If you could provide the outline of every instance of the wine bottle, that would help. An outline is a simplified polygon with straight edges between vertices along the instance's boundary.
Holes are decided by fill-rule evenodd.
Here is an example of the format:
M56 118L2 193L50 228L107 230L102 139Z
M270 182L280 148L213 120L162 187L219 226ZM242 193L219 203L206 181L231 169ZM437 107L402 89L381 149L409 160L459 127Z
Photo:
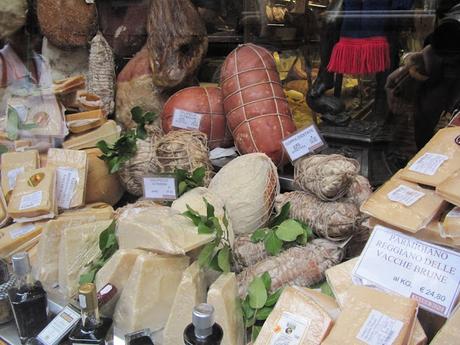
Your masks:
M220 325L214 322L214 308L212 305L203 303L195 307L192 314L192 323L185 328L184 335L184 345L220 345L223 338L223 331Z

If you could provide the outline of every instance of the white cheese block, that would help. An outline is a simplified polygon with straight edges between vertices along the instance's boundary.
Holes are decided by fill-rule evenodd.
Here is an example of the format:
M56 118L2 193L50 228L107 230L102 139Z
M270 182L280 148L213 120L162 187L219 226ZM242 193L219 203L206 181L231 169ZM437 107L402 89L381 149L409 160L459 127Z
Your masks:
M211 241L215 235L200 235L191 220L182 215L178 212L168 207L155 207L137 208L132 208L123 213L118 220L117 227L117 232L119 243L121 249L138 248L165 254L182 255Z
M340 313L340 308L336 301L333 297L326 295L320 291L312 289L306 288L300 288L304 294L310 298L319 305L322 309L328 313L331 318L335 321L338 317Z
M163 333L163 345L175 345L183 343L183 336L182 332L192 321L192 311L195 306L206 301L206 286L204 278L204 273L197 261L185 270L178 288L170 314Z
M254 344L255 345L264 345L288 343L288 339L292 342L296 341L300 345L320 345L323 339L325 338L333 324L333 321L326 311L325 311L311 298L301 288L293 287L286 287L280 297L274 309L264 324ZM287 329L294 330L288 334Z
M104 221L98 221L73 227L66 228L62 231L59 252L59 290L67 297L71 297L77 293L79 283L80 275L86 272L87 268L87 264L96 259L101 253L99 246L99 235L111 225L112 220L106 220Z
M431 345L449 345L460 344L460 307L457 308L441 329L436 335L430 344Z
M116 328L128 333L148 328L153 332L157 331L165 327L176 293L178 287L181 281L184 270L188 267L189 262L189 258L185 256L163 256L150 253L146 253L138 256L115 309L113 320Z
M212 305L215 309L215 321L223 328L224 336L222 341L222 345L244 345L244 334L245 330L239 301L237 283L236 278L234 273L227 273L221 275L210 287L207 298L207 303Z

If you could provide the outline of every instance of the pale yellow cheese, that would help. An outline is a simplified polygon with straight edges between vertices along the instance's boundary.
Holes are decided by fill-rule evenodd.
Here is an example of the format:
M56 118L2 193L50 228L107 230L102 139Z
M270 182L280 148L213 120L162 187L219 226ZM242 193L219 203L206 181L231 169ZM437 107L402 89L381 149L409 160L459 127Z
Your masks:
M77 135L71 135L63 144L63 148L68 149L73 149L78 150L96 147L97 143L102 140L106 141L108 145L113 145L117 141L120 136L121 129L117 125L114 120L109 120L100 127L96 129L86 133Z
M212 305L215 309L215 320L223 329L224 335L221 345L244 345L244 325L239 301L237 283L236 278L234 273L223 273L210 287L207 297L207 303Z
M18 175L23 172L29 170L37 169L39 166L39 155L37 150L29 150L31 151L17 152L9 152L2 154L1 161L1 187L6 196L13 189L16 184L16 180Z
M185 270L180 283L165 327L163 333L163 345L175 345L183 343L183 333L179 330L184 330L192 321L192 313L194 307L206 301L206 287L203 270L200 267L197 261L196 261Z
M17 179L15 187L8 205L8 213L15 221L20 222L50 218L54 218L57 213L57 207L55 191L56 183L56 178L54 169L48 168L42 168L40 169L30 170L20 174Z
M86 181L88 169L88 164L87 155L85 151L58 149L51 148L48 152L47 167L55 169L57 182L56 195L59 208L64 209L75 208L85 205Z
M401 177L410 181L426 185L435 187L444 181L460 168L460 146L459 142L460 132L460 127L452 127L439 130L435 135L414 158L410 161L402 172ZM446 156L447 160L442 163L433 175L424 174L412 170L416 161L423 156L430 153L433 154L440 154Z
M408 345L426 345L428 341L428 338L421 324L417 318L414 324L414 327L412 335Z
M306 288L300 288L304 294L310 298L322 308L322 309L328 313L331 318L335 321L338 317L340 313L340 308L338 304L334 298L325 294L320 291L312 289Z
M436 244L450 247L456 249L460 249L460 237L450 237L442 236L443 230L443 223L437 220L434 220L428 224L425 228L415 234L415 237L418 239Z
M153 332L160 330L164 327L168 318L176 293L178 287L181 281L183 273L188 266L190 260L185 256L164 256L151 253L146 253L138 256L132 270L128 280L117 304L113 318L115 327L125 333L128 333L148 328Z
M104 221L98 221L66 228L62 231L59 252L59 289L62 294L69 298L73 296L77 293L81 274L86 273L88 264L100 256L101 252L99 246L99 235L112 224L112 220L106 220Z
M99 202L100 203L96 203L88 204L85 207L77 209L67 210L60 214L59 217L61 219L67 217L78 217L95 216L99 219L110 219L114 217L114 210L112 206L108 204Z
M133 248L143 249L165 254L182 255L211 241L215 235L207 235L199 234L196 226L187 218L178 212L168 207L154 206L155 207L137 208L133 208L126 211L119 217L117 225L117 232L120 248L124 249Z
M8 221L9 218L7 212L7 206L2 189L0 188L0 227L4 226Z
M400 179L398 174L376 191L361 207L361 212L365 213L393 227L414 233L422 229L446 207L446 202L433 191L429 189L421 187L414 183L406 181ZM407 204L396 200L394 194L396 189L407 188L412 193L423 193L419 199L408 200Z
M441 329L436 335L434 339L431 341L430 345L453 345L460 344L460 307L457 308Z
M443 237L450 238L455 238L460 239L460 207L455 207L447 213L444 219L443 223L441 236ZM460 185L457 187L460 188Z
M406 345L410 339L417 313L417 302L409 298L401 297L387 294L378 290L361 286L352 286L347 294L346 303L335 325L328 336L322 344L327 345L366 345L369 343L358 339L358 335L362 330L366 328L366 323L371 322L373 314L383 315L390 320L401 325L401 328L391 327L397 336L391 345ZM375 334L383 329L377 327L370 333Z
M333 324L333 320L326 311L325 311L306 293L301 288L291 287L286 287L280 297L274 309L264 324L261 331L254 344L255 345L266 345L273 344L278 337L287 336L285 332L286 323L283 319L289 318L291 323L296 323L296 330L300 338L297 343L301 345L320 345L323 340L327 335Z
M436 187L436 191L442 198L451 203L457 206L460 206L460 170L459 170L445 180Z
M345 262L327 269L325 273L327 281L333 293L340 308L344 308L347 293L350 287L354 285L352 281L352 272L359 260L359 257L358 257Z
M4 228L0 229L0 258L8 258L15 250L31 240L36 238L42 233L44 222L34 222L32 223L18 223L10 225Z

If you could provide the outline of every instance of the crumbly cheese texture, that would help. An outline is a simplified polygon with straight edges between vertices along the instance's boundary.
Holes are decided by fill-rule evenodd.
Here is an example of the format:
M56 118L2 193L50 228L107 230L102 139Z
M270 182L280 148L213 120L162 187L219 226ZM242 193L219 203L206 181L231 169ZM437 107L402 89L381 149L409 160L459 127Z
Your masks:
M345 307L346 296L348 291L350 287L354 285L352 281L352 272L359 260L358 257L345 262L327 269L325 273L327 281L332 290L338 304L341 309Z
M192 221L171 208L154 206L155 207L137 208L133 208L128 210L118 219L117 232L119 243L121 249L138 248L165 254L182 255L209 242L214 238L213 235L208 235L198 234L197 228Z
M237 283L236 278L234 273L223 273L210 287L207 297L207 303L213 305L215 309L215 321L223 328L224 336L222 341L222 345L244 345L244 326L242 314L239 302Z
M47 167L54 168L56 171L57 187L56 193L59 208L64 209L75 208L85 205L86 183L88 168L88 162L87 155L85 151L59 149L50 148L48 152L47 163Z
M277 169L269 157L261 153L253 153L241 156L233 160L219 171L210 182L209 190L223 200L232 223L235 234L240 234L251 233L265 225L269 219L274 205L275 196L279 193L279 183Z
M173 202L171 208L182 213L188 210L187 206L193 209L201 215L206 216L207 212L207 208L204 200L205 200L214 207L215 215L218 219L223 229L228 231L226 236L232 248L233 248L234 238L234 234L231 221L227 215L225 215L225 207L224 202L216 195L204 187L198 187L189 191ZM228 222L228 227L226 228L223 220L225 216Z
M391 345L404 345L408 343L413 329L416 318L417 310L417 302L409 298L401 297L387 294L378 290L362 286L352 286L347 294L346 304L333 329L322 344L327 345L367 345L368 343L358 339L358 334L363 330L374 312L381 314L392 321L401 325L401 329L393 329L397 336ZM382 331L378 326L371 333Z
M8 226L4 228L0 229L0 257L4 258L8 257L19 248L34 239L38 238L42 232L43 226L43 222L35 222L31 223L16 223Z
M9 152L2 154L1 163L1 187L6 196L11 189L13 189L16 183L17 176L22 172L39 168L39 154L37 150L29 150L31 151L17 152Z
M117 304L113 318L115 327L126 333L132 332L147 328L154 332L163 328L166 323L173 304L178 287L182 279L183 273L189 264L189 258L185 256L165 256L148 253L138 256L132 270L128 280Z
M57 207L55 191L56 189L56 177L54 169L48 168L30 170L20 174L16 181L16 185L11 196L8 206L8 214L18 222L23 222L49 218L54 218L57 213Z
M114 144L120 136L121 129L117 125L114 120L109 120L98 128L87 133L76 135L71 135L70 138L63 142L63 149L71 149L78 150L96 147L97 142L104 140L110 145Z
M460 206L460 170L459 170L445 180L436 187L436 191L442 198L451 203L457 206Z
M405 169L402 172L401 177L410 181L426 185L435 187L444 181L454 173L460 169L460 146L457 139L460 135L460 126L440 129L433 137L418 153L407 165ZM416 163L423 155L430 154L438 154L448 157L438 168L433 175L413 171L415 162Z
M323 293L317 290L306 288L298 288L302 290L302 293L306 295L322 308L323 310L327 312L330 317L335 321L340 314L340 308L337 302L334 298Z
M449 345L460 344L460 308L457 308L441 329L436 335L434 339L431 341L430 345Z
M163 333L163 345L175 345L183 343L183 333L179 330L184 330L192 321L192 313L195 306L206 301L206 285L203 271L200 267L197 261L196 261L185 270L180 283L165 327Z
M325 311L306 293L301 288L291 287L286 287L280 297L274 309L266 321L254 345L261 345L272 344L279 335L278 329L282 327L282 319L288 312L292 319L304 325L303 331L297 344L304 345L320 345L323 340L327 335L333 324L333 320L326 311Z
M87 271L87 265L92 261L99 257L101 253L99 246L99 235L111 225L112 220L104 220L67 228L62 231L59 252L59 288L62 294L69 298L76 294L78 290L78 285L80 276Z
M435 218L446 205L443 199L433 191L429 189L421 187L415 183L410 182L400 179L400 174L398 174L376 191L361 207L361 212L365 213L393 227L413 233L417 232L427 225L433 218ZM404 189L399 195L395 191Z

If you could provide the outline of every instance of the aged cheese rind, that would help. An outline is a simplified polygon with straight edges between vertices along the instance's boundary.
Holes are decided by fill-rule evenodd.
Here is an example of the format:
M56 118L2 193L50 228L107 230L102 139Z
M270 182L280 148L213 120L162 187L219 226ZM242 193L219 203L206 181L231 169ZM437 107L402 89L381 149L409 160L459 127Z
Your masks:
M11 254L13 252L31 240L37 238L42 233L44 222L35 222L33 223L18 223L10 225L4 228L0 229L0 258L8 258Z
M183 333L179 330L184 330L192 321L192 313L195 306L206 301L206 284L203 271L200 267L197 261L196 261L185 270L175 296L173 304L165 327L163 331L163 345L176 345L183 342Z
M390 225L397 228L414 233L420 230L428 224L446 205L442 198L430 189L423 188L414 183L406 181L400 179L400 174L396 174L391 180L387 182L370 197L361 207L361 211ZM397 201L393 201L389 199L388 194L402 186L407 187L418 192L425 193L422 197L409 206L407 206Z
M426 185L435 187L444 181L456 171L460 170L460 146L457 142L460 135L460 127L453 127L449 128L444 128L438 131L433 137L407 165L405 169L402 172L401 177L410 181ZM440 154L448 157L448 159L442 163L433 176L409 170L415 162L426 153Z
M362 286L352 286L349 290L346 300L346 304L335 325L328 336L322 344L327 345L368 345L356 337L368 319L372 311L377 311L394 320L398 320L403 323L401 329L392 345L406 345L410 338L417 312L417 302L409 298L401 297L387 294L378 290Z
M134 265L132 271L119 300L114 313L114 326L126 333L132 332L147 328L154 332L162 329L165 325L184 271L188 266L189 262L189 258L185 256L165 256L148 253L138 256Z
M121 129L113 120L109 120L98 128L92 131L78 135L71 135L63 144L63 149L71 149L78 150L90 148L94 148L98 142L102 140L106 141L108 145L113 145L117 140L120 136Z
M460 309L458 306L457 308L431 342L430 345L449 345L460 344Z
M99 246L99 235L111 225L112 220L104 220L67 228L62 231L59 252L59 290L67 297L71 297L77 293L80 275L87 271L87 264L96 259L101 253Z
M2 154L1 159L1 186L5 196L9 191L14 189L9 186L15 187L15 178L20 172L25 171L36 169L39 167L39 154L37 150L29 150L31 151L17 152L9 152Z
M124 249L129 248L136 248L148 250L160 253L176 255L182 255L209 242L214 238L213 235L205 235L199 234L196 226L187 218L171 208L154 206L155 207L137 208L130 209L123 213L118 220L117 227L117 232L120 248Z
M275 334L274 330L284 313L287 312L302 320L306 321L306 328L298 343L304 345L320 345L322 341L327 335L333 324L333 321L329 314L320 307L309 295L304 292L302 288L290 287L286 287L280 297L273 311L265 322L259 335L253 345L264 345L273 343Z
M436 187L436 191L442 198L451 203L457 206L460 206L460 170L459 170L445 180Z
M223 329L224 333L224 337L222 341L222 345L244 345L244 324L241 309L239 303L238 290L236 278L234 273L224 273L212 284L208 292L207 299L207 303L212 305L215 309L215 320Z
M70 186L66 188L58 186L57 195L59 198L59 189L62 188L64 194L68 192L69 196L64 196L70 199L68 205L63 206L61 200L61 205L57 205L63 208L73 208L83 206L85 203L86 185L86 181L88 169L87 153L83 151L59 149L50 148L48 152L47 163L47 167L56 169L56 178L59 185L59 179L62 174L62 169L70 169L77 174L77 179L73 188Z
M327 281L332 290L338 304L341 309L345 307L346 296L349 289L353 285L352 278L352 272L359 260L358 257L345 262L327 269L325 273Z

